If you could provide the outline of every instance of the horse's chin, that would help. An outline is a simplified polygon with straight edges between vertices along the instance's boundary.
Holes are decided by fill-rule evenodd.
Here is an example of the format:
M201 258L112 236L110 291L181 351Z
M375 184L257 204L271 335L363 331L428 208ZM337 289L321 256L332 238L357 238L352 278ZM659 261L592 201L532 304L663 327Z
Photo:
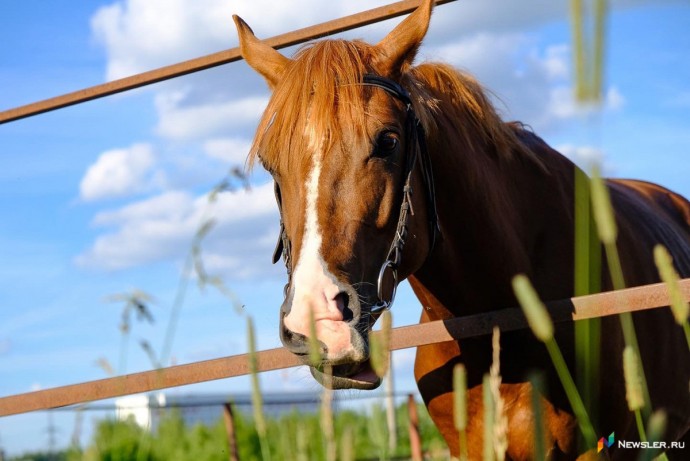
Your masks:
M319 383L325 387L333 389L349 389L372 390L377 388L381 383L381 378L376 374L368 360L360 363L351 363L332 366L332 376L329 376L321 370L314 367L309 367L313 376Z

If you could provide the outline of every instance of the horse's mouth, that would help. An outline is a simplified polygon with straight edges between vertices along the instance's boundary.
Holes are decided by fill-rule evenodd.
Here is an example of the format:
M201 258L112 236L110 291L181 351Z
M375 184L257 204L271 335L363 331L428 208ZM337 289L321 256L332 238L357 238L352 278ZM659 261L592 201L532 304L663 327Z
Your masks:
M381 383L381 379L374 371L368 358L365 362L354 362L331 366L332 373L328 375L328 367L319 367L321 368L309 367L313 376L319 383L325 387L333 389L349 389L372 390L377 388Z

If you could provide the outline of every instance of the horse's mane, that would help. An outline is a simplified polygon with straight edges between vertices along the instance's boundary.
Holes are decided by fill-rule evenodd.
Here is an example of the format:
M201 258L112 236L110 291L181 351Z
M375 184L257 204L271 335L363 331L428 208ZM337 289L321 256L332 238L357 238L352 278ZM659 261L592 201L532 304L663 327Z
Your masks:
M363 75L372 71L375 49L362 41L324 40L305 46L299 50L286 70L281 82L276 87L258 127L248 160L250 169L258 157L269 171L285 170L292 159L285 152L313 152L318 149L326 149L336 141L341 131L363 135L366 126L367 104L372 88L363 87ZM502 121L480 84L471 76L443 63L427 63L407 69L401 81L411 94L415 111L427 133L434 134L437 128L436 120L442 111L445 117L454 117L461 122L455 124L470 145L474 145L478 137L481 143L491 148L501 158L512 158L516 152L532 154L520 141L516 126Z
M519 133L524 130L524 125L518 122L507 123L503 121L487 95L488 91L471 75L461 71L446 63L432 62L413 67L407 76L407 86L413 94L416 94L420 105L425 105L424 101L431 97L436 98L432 104L426 103L429 121L424 125L427 132L437 128L433 122L437 118L435 113L443 111L447 119L454 120L453 129L461 131L467 145L478 147L488 147L499 159L506 160L512 159L517 155L538 161L531 150L521 142ZM478 140L484 146L476 146Z

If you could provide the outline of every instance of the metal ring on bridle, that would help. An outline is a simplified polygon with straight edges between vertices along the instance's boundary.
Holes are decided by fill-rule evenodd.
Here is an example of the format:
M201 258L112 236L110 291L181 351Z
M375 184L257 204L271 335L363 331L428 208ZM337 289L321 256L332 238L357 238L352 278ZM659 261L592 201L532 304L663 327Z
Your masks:
M379 300L371 309L371 313L374 314L379 313L390 308L394 302L396 294L398 281L397 278L397 266L392 260L387 260L381 267L377 281L377 292ZM390 299L384 299L383 290L384 276L389 267L391 271L393 279L392 289Z

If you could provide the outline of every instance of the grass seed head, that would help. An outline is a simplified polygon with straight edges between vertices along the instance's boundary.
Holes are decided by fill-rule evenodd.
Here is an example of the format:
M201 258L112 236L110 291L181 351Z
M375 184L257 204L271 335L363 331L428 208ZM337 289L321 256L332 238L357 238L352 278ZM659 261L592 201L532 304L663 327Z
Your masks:
M671 304L671 308L675 319L679 325L683 325L688 319L690 312L690 304L684 300L679 285L679 276L674 267L672 257L663 245L659 244L654 247L654 257L661 279L668 287Z
M516 296L524 312L530 327L537 338L542 342L546 342L553 338L554 330L553 324L545 307L539 298L528 278L524 274L519 274L513 278L513 288Z

